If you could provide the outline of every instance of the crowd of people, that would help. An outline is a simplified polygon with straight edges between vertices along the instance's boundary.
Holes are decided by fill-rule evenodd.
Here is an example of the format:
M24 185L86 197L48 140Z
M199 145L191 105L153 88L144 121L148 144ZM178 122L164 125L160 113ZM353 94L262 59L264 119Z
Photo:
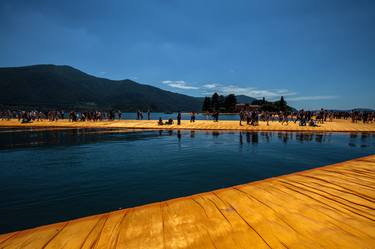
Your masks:
M65 112L64 110L60 110L46 111L44 112L35 110L29 111L20 111L22 110L15 111L7 110L5 111L0 111L0 119L3 120L17 119L19 121L23 123L27 123L29 122L46 120L51 121L57 121L63 119L67 119L72 122L83 121L102 121L106 120L111 121L117 119L122 119L122 111L114 111L112 110L107 112L95 111L81 111L83 112L73 111Z
M317 126L326 122L332 121L334 119L339 119L350 120L354 123L362 122L365 123L370 123L375 121L375 112L355 111L348 112L340 111L338 112L321 109L320 111L306 111L302 109L302 110L295 112L271 112L255 110L242 110L239 112L240 126L244 124L255 126L259 125L259 121L264 121L268 126L270 122L279 122L283 125L287 125L291 122L297 123L301 126ZM0 112L0 119L3 120L17 119L23 123L46 120L51 121L57 121L63 119L67 119L72 122L85 121L111 121L124 118L122 112L118 110L102 111L71 111L67 112L62 110L45 111L45 112L36 110L28 111L23 111L5 110ZM158 121L158 125L172 124L174 123L173 118L169 118L164 123L161 116ZM219 122L219 112L216 111L209 114L214 122ZM143 120L144 114L141 110L136 111L136 120ZM177 125L181 125L182 113L178 112L176 117ZM195 122L197 113L192 111L190 114L190 122ZM151 112L149 109L146 113L148 120L151 120Z
M136 119L139 120L143 120L144 116L144 114L141 110L137 110L136 115ZM150 120L151 120L151 112L149 109L147 112L147 119Z
M289 122L297 123L301 126L318 126L319 124L323 124L328 121L333 121L333 119L347 119L351 118L353 123L361 122L366 123L375 122L375 112L360 112L356 111L348 112L338 112L330 111L322 109L319 111L306 111L302 109L302 110L295 112L272 112L253 110L248 111L244 110L240 111L240 125L242 125L242 122L246 121L246 124L255 126L259 124L259 121L264 121L268 126L270 121L277 121L284 125L288 125Z
M360 112L356 111L348 112L335 112L322 109L319 111L306 111L302 109L302 110L295 112L273 112L254 110L241 110L239 113L240 126L242 126L244 121L248 125L256 126L259 125L259 121L265 121L268 127L270 122L278 121L283 125L287 125L291 122L297 123L301 126L319 126L319 124L323 124L328 121L329 122L334 120L332 119L347 119L351 118L353 123L361 122L366 123L375 122L375 112ZM216 111L208 114L206 114L211 116L214 122L219 122L219 112ZM158 125L167 125L174 124L173 119L169 118L167 122L163 122L161 116L158 121ZM177 121L177 125L181 125L181 112L178 112L176 117ZM196 113L192 112L190 115L190 122L195 122L196 118Z

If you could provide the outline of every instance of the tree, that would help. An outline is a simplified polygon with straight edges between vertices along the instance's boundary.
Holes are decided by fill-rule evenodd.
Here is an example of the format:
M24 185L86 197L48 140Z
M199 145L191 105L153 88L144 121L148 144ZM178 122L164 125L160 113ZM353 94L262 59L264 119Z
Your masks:
M263 101L261 100L255 99L257 100L252 101L252 103L250 104L255 105L262 105L263 103Z
M219 102L219 96L216 92L212 95L211 106L213 109L213 110L217 111L219 108L220 107Z
M235 95L233 94L229 94L229 95L225 97L224 106L226 110L226 111L230 112L234 112L235 111L235 107L237 103L237 100Z
M202 111L210 111L211 107L212 109L211 102L211 98L209 97L205 97L202 108Z
M219 95L219 100L218 98L219 104L219 108L217 108L221 111L226 111L225 108L225 96L223 95Z
M282 95L279 102L279 106L281 111L285 111L286 109L286 101L285 101L283 96Z

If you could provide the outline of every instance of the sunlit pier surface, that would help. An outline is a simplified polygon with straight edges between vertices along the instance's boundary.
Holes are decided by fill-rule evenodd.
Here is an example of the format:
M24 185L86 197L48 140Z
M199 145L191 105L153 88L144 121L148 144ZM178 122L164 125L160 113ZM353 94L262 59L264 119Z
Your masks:
M178 125L175 119L173 125L158 125L156 120L126 120L104 121L92 122L94 121L74 122L69 122L68 120L50 121L35 121L31 123L25 123L23 124L14 119L9 121L5 120L0 120L0 127L34 127L38 128L42 127L49 128L114 128L137 129L177 129L200 130L239 130L262 131L302 131L353 132L375 132L375 123L364 124L361 122L353 123L349 120L337 120L324 122L324 124L318 124L318 127L304 126L299 126L298 123L290 122L286 125L276 121L270 122L268 126L265 122L261 122L256 126L248 125L244 121L240 127L239 121L224 121L214 122L211 120L204 121L202 120L198 120L193 123L187 120L182 120L180 125Z
M369 156L310 170L195 195L112 212L12 233L0 235L0 248L170 248L313 248L375 248L375 155Z

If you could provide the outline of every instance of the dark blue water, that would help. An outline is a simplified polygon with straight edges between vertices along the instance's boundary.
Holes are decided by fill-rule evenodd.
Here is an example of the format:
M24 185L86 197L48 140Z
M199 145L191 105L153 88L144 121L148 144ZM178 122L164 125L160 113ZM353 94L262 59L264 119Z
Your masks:
M329 164L375 153L375 134L292 133L272 132L245 132L165 131L127 132L76 129L55 131L43 131L15 129L13 130L0 130L0 233L12 231L79 217L202 192Z

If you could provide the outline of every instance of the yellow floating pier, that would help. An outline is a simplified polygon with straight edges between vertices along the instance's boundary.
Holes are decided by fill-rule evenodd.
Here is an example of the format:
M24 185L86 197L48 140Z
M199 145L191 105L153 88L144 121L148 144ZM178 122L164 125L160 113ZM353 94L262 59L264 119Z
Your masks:
M375 155L310 170L233 187L128 209L93 216L8 234L0 235L0 248L181 248L309 248L313 249L320 248L375 248Z
M239 121L220 121L218 122L199 120L193 123L186 120L181 121L181 125L174 124L172 125L158 125L156 120L124 120L92 122L93 121L81 122L70 122L67 120L60 120L56 122L42 121L36 121L32 123L22 124L18 121L13 119L9 121L4 120L0 121L0 127L32 127L39 128L43 127L48 128L114 128L137 129L181 129L196 130L235 130L258 131L307 131L330 132L375 132L375 123L366 124L360 123L353 123L349 120L337 120L330 122L326 122L323 124L319 124L319 127L301 126L292 122L287 125L276 122L269 122L269 126L264 122L262 122L257 126L246 125L244 121L242 126L239 125Z

